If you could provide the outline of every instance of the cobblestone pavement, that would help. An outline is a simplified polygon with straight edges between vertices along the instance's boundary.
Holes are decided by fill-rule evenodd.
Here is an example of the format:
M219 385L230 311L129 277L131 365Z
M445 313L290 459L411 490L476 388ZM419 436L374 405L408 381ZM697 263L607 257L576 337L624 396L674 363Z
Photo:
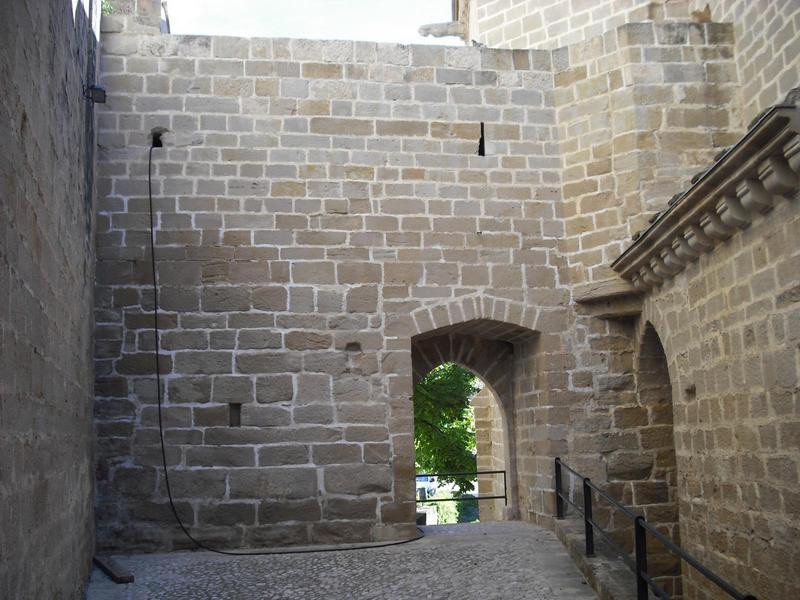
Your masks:
M598 598L582 577L564 548L551 532L527 523L506 522L465 525L426 526L424 539L402 545L344 552L326 552L271 556L229 557L206 552L182 552L114 557L135 574L135 584L117 586L95 568L87 595L87 600L199 600L203 599L258 600L372 600L439 599L478 600L589 600Z

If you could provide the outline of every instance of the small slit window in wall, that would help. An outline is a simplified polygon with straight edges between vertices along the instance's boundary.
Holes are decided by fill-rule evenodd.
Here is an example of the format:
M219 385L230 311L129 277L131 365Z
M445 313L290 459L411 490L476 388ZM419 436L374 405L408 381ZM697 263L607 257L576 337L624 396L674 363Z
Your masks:
M241 427L241 403L230 403L229 406L229 427Z

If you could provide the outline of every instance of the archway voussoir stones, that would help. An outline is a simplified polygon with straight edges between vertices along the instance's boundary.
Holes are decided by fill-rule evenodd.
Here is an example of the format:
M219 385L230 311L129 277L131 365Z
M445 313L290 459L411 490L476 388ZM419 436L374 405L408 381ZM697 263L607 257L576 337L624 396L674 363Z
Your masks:
M418 334L434 329L433 320L429 309L426 308L418 310L412 313L412 318L415 328L415 333Z
M467 321L475 318L477 314L476 306L474 298L470 297L467 297L462 300L460 305L461 307L463 320Z
M449 326L452 322L450 317L450 313L447 306L440 306L435 308L431 311L431 315L433 320L434 327L438 329Z
M531 360L538 346L533 343L538 337L538 332L532 327L539 315L539 309L514 300L497 298L478 293L434 306L421 307L410 314L414 325L409 342L414 385L431 370L444 363L454 362L475 373L487 386L496 400L503 424L505 465L508 475L509 506L506 515L515 518L519 513L518 490L520 486L517 470L515 395L525 389L524 385L515 386L515 382L522 365ZM395 470L403 480L395 480L395 487L412 490L413 479L408 468ZM410 460L404 453L395 456L395 460ZM526 481L521 484L529 487L534 483ZM408 397L412 396L413 388L408 391ZM414 433L412 424L408 434ZM413 468L413 455L409 463Z

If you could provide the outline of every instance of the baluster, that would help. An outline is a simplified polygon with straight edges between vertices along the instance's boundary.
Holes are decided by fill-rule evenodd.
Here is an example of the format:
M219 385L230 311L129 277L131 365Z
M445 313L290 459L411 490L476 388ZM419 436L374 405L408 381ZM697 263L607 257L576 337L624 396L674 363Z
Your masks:
M562 474L560 458L556 457L555 460L555 476L556 498L556 518L560 520L564 518L564 504L561 496L562 492Z
M645 519L641 516L637 516L635 522L635 554L637 589L637 600L648 600L648 585L643 575L647 573L646 531L643 524Z
M592 495L589 478L583 478L584 510L585 531L586 553L586 557L594 557L594 537L593 526L591 522L593 518L592 509Z

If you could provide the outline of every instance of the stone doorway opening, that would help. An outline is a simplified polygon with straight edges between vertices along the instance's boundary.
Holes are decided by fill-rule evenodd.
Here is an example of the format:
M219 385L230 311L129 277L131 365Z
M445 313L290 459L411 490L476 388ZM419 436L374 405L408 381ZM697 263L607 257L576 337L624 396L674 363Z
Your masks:
M478 470L490 470L505 471L505 478L501 475L486 475L478 478L478 491L480 495L502 495L504 482L507 500L480 501L480 520L502 520L519 518L519 478L517 468L517 425L515 415L516 382L523 374L531 346L527 343L536 339L536 332L515 324L482 318L446 326L416 335L411 340L412 381L415 387L430 371L443 364L454 363L476 375L484 386L471 400L475 413L476 445Z
M424 518L424 524L441 524L496 521L505 519L508 502L507 441L505 417L495 391L478 374L455 362L447 362L433 368L415 385L413 397L414 411L415 464L418 475L416 485L418 499L431 498L437 502L420 502L417 506L417 520ZM421 474L439 473L435 478Z

